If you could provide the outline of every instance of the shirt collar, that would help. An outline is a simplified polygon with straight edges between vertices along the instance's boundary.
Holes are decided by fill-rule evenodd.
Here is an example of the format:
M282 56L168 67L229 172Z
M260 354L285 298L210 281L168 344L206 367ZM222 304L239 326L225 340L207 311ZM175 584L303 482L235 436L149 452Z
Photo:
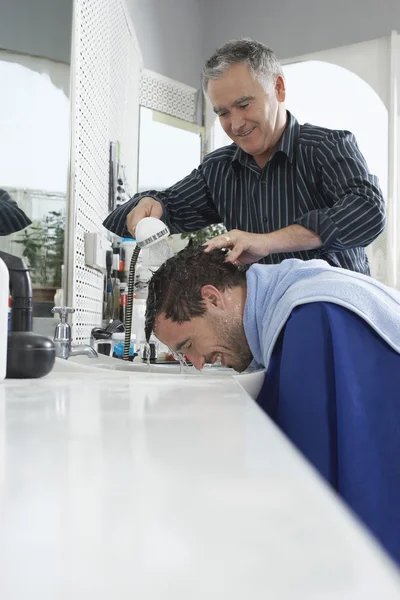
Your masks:
M300 133L300 125L293 115L287 110L287 125L277 145L273 156L278 152L282 152L286 155L290 162L293 162L295 143ZM253 163L252 157L238 146L232 158L232 161L239 161L243 166L248 166L250 162Z

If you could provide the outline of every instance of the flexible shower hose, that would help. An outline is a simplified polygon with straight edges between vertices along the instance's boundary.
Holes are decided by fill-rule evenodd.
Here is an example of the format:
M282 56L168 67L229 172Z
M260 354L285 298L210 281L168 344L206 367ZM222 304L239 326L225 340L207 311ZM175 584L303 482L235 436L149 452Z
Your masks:
M125 336L124 345L123 360L127 361L129 360L129 356L131 339L132 323L133 301L134 297L135 271L137 261L140 251L140 247L136 246L131 258L129 269L128 285L127 296L127 303L125 317ZM138 339L136 342L138 343Z

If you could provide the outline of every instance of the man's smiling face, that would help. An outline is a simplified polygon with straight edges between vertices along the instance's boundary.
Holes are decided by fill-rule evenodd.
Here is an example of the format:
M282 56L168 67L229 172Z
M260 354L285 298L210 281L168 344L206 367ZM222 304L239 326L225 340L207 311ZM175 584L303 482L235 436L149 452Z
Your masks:
M164 314L158 315L155 322L154 333L159 340L173 351L185 354L197 369L202 369L204 365L219 362L240 372L245 370L250 364L252 357L243 328L242 305L240 298L243 292L242 288L220 292L212 286L205 286L202 290L206 311L202 316L193 317L188 321L178 323L166 318Z
M231 66L221 78L209 81L207 91L215 112L219 117L222 126L226 134L247 153L253 156L259 166L264 166L282 133L282 110L286 113L283 103L285 99L285 87L283 78L279 76L275 83L265 88L254 75L246 63L240 63Z

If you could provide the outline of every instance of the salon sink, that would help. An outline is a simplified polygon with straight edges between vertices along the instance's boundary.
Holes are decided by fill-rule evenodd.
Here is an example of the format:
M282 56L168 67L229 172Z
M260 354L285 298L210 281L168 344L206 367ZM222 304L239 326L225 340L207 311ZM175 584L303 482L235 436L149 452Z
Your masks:
M186 366L181 368L180 364L175 362L147 364L143 362L137 362L125 361L99 354L98 358L90 358L84 355L72 356L67 360L57 359L55 367L56 371L71 372L75 372L90 369L102 369L132 373L138 372L145 373L152 373L174 375L184 375L203 376L206 374L212 376L231 376L238 373L232 369L217 365L206 365L203 370L199 371L192 366Z
M141 362L127 362L103 355L96 358L90 358L84 355L78 355L65 360L57 358L52 372L54 376L72 373L90 374L94 375L100 371L108 371L108 375L118 377L137 374L143 376L152 374L152 381L159 377L161 386L164 375L173 377L220 378L233 377L250 396L256 398L264 380L264 371L259 371L240 374L232 369L216 365L206 365L201 372L190 366L182 368L176 363L146 365Z

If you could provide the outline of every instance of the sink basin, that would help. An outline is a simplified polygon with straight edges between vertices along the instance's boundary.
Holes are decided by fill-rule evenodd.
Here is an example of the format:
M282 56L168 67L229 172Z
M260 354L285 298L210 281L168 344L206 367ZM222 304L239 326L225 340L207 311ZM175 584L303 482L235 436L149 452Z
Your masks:
M248 373L239 374L231 368L215 365L206 365L201 372L192 367L184 367L183 371L178 363L164 364L152 364L149 366L141 362L127 362L100 354L98 358L90 358L83 355L71 357L67 360L57 358L52 372L56 374L81 373L94 374L100 370L108 372L110 376L128 376L136 374L145 375L160 376L160 379L165 376L170 376L175 377L220 378L233 377L251 397L256 398L263 384L265 372L264 370Z
M187 366L182 369L180 365L174 362L168 363L152 364L148 365L142 362L135 362L125 361L100 354L98 358L90 358L85 355L74 356L65 361L61 361L67 365L57 363L57 369L68 370L74 369L75 365L86 368L106 369L116 371L121 371L133 373L139 372L144 373L156 373L172 375L185 375L202 376L205 374L209 375L230 376L238 374L232 369L216 365L207 365L201 372L191 366Z

